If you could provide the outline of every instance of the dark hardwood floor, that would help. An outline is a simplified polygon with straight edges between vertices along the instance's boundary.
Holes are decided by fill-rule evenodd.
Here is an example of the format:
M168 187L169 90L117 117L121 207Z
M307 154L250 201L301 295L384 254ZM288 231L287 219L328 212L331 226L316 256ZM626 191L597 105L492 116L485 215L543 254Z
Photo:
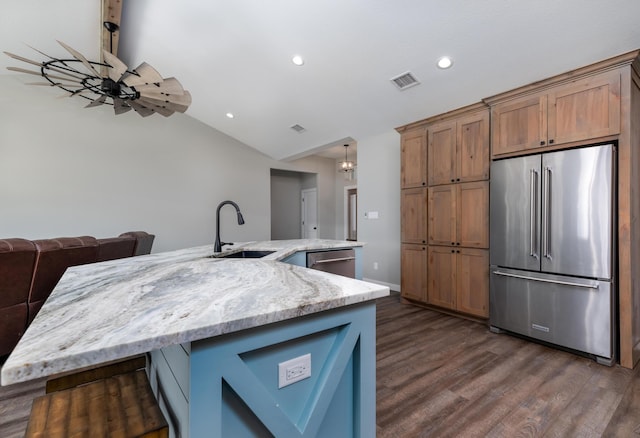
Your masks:
M412 306L400 304L399 294L378 300L377 322L377 437L640 437L640 376L638 371L599 365L592 360L506 335L491 334L484 325Z
M395 293L377 301L377 437L640 437L640 371L598 365L592 360L505 335L491 334L484 325L400 303L399 295ZM44 392L44 380L0 388L0 438L23 437L32 399Z

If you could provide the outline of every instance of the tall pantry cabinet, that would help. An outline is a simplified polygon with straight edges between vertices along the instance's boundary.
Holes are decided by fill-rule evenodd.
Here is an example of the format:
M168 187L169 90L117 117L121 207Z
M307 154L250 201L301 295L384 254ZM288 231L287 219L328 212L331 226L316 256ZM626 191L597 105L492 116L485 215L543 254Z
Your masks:
M488 318L489 265L488 248L488 207L490 150L489 145L489 110L485 105L478 104L398 128L401 133L401 239L401 289L402 297L410 302L482 318Z

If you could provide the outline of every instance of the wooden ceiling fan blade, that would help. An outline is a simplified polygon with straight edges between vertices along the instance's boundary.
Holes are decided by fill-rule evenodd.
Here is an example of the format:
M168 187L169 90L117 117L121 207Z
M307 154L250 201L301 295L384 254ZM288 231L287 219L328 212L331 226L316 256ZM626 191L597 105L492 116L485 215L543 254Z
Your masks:
M119 98L113 98L113 101L114 111L116 115L119 115L129 111L133 108L132 107L126 104L124 100Z
M97 77L102 77L101 75L93 66L82 54L61 41L57 40L57 42L78 60L81 61L84 66Z
M176 112L172 110L164 107L153 107L154 111L155 111L165 117L169 117L171 115L175 113Z
M157 105L151 102L145 101L143 100L145 99L137 99L133 102L136 102L144 106L152 109L156 112L160 114L165 117L172 115L175 111L165 107Z
M174 111L184 113L188 109L188 105L183 105L165 101L147 98L142 96L139 100L144 102L167 108Z
M135 87L137 91L142 92L158 93L171 94L183 94L185 90L177 79L173 77L163 79L161 83L155 83L147 85L140 85Z
M135 73L125 76L122 80L126 85L130 87L134 87L137 85L141 85L157 83L162 82L163 80L162 76L151 66L145 62L144 62L132 71Z
M107 69L109 77L117 83L127 71L128 69L127 65L120 60L109 52L103 49L103 53L104 61L111 67Z
M11 71L15 71L17 72L30 74L42 77L42 76L41 72L38 72L21 68L10 66L6 68ZM53 75L47 75L47 78L57 79L60 80L77 83L79 84L83 83L80 81L76 81L70 78Z
M23 62L42 67L43 64L40 62L34 61L24 57L10 53L11 52L4 51L3 53L12 58Z
M58 82L53 83L49 82L28 82L30 83L25 83L26 85L45 86L57 86L73 88L77 88L84 87L84 85L76 83L72 84L66 84Z
M35 51L52 60L56 59L55 58L27 44L26 43L27 47L28 47Z
M99 106L105 103L105 101L107 97L106 95L101 95L99 98L94 100L87 105L86 104L85 108L89 108Z
M177 104L189 106L192 102L191 96L189 92L184 90L182 94L174 94L154 93L142 91L139 91L140 95L145 98L156 100L159 100L165 102L169 102Z
M130 101L129 104L135 111L143 117L147 117L155 113L155 110L135 101Z

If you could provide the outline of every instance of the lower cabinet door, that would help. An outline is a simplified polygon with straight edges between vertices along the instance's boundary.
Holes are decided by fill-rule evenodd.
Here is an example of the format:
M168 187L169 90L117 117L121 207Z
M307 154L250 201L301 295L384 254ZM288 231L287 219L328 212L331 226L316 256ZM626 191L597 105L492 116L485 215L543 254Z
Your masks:
M401 296L405 298L420 302L427 303L427 251L425 245L403 244L401 248Z
M428 303L432 305L454 310L456 307L456 249L452 247L430 246L428 250L428 270L430 274L428 278Z
M483 318L489 318L489 255L487 250L473 249L464 248L459 250L456 254L457 286L456 290L457 300L457 310L461 312Z

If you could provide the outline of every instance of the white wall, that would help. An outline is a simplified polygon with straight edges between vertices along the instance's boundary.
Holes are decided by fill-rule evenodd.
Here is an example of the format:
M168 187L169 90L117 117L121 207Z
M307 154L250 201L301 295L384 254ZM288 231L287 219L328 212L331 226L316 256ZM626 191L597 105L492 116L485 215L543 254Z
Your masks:
M0 236L36 239L63 236L92 235L96 237L109 237L131 230L143 230L156 234L153 252L213 243L215 236L215 209L219 202L230 199L238 203L247 223L238 227L233 208L226 206L221 210L221 234L224 241L270 240L270 168L326 173L324 160L306 159L292 164L275 161L247 146L185 115L179 114L166 118L156 115L144 119L132 111L115 117L110 106L83 109L85 102L79 98L58 98L60 90L24 85L26 81L12 75L0 75ZM322 211L329 195L333 204L334 183L319 175L320 220L328 213ZM326 228L333 227L334 210L332 206Z
M400 278L400 136L396 131L391 131L374 137L358 140L358 240L367 243L364 249L364 278L388 285L395 290L399 290ZM380 219L366 219L364 214L371 211L377 211ZM373 263L378 262L378 269L374 270Z
M245 217L246 225L238 226L233 208L226 206L221 211L222 238L226 241L269 240L271 232L270 172L272 168L317 174L320 238L342 238L342 225L337 225L337 185L334 159L310 157L289 163L273 160L245 145L187 116L179 114L166 118L156 115L144 119L132 112L115 117L110 106L83 109L84 103L80 98L57 98L59 91L46 87L26 86L17 76L0 74L0 237L44 238L85 235L108 238L130 230L143 230L156 234L153 253L198 245L212 244L215 238L215 209L219 202L229 199L238 203ZM400 283L399 135L392 130L386 134L358 141L359 240L366 242L364 253L364 274L366 278L392 286ZM368 220L363 217L365 211L379 211L380 220ZM373 261L378 261L379 269L373 270Z

